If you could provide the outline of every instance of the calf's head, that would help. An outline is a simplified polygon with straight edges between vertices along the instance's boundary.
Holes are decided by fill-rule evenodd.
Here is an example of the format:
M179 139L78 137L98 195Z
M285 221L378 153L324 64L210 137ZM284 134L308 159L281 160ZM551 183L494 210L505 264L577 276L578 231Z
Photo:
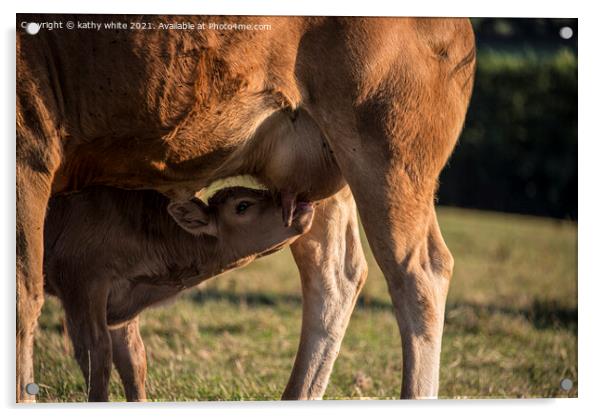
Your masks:
M313 205L308 203L298 204L293 215L291 227L283 226L280 202L267 191L253 189L242 187L230 187L219 190L209 200L207 205L197 198L183 202L171 202L167 209L178 225L191 234L211 236L215 239L214 243L220 255L228 258L228 262L236 259L251 258L271 253L292 242L301 235L308 231L311 226L314 212Z

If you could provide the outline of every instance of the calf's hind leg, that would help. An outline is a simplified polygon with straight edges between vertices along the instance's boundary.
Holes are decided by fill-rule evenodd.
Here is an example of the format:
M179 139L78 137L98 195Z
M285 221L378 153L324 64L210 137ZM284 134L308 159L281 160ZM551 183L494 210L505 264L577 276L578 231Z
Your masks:
M147 370L146 354L144 344L139 331L139 318L137 317L121 327L110 330L112 345L113 362L117 368L123 384L127 401L146 401L145 382Z

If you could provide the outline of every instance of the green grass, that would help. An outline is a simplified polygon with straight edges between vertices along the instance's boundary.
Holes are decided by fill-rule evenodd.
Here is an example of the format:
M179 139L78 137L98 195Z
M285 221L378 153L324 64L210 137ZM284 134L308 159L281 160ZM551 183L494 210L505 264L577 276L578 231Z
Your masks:
M446 208L440 208L439 215L443 234L455 257L456 265L448 301L442 354L440 398L577 397L577 228L575 223L546 219ZM149 399L159 401L214 400L278 400L287 381L298 343L301 315L300 283L290 252L286 250L204 284L201 289L186 293L173 304L150 310L142 314L141 327L147 350L149 373L147 384ZM370 275L351 319L325 398L397 398L400 391L401 364L400 341L384 278L369 252ZM44 307L36 340L35 354L36 378L41 387L39 402L85 401L84 381L62 333L62 311L56 299L48 299ZM111 385L111 401L125 400L115 370ZM575 383L569 393L560 389L560 380L568 377Z

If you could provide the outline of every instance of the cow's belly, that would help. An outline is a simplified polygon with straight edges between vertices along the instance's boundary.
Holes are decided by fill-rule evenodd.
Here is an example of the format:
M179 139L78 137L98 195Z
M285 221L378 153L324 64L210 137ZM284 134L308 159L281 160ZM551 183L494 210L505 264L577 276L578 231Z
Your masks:
M333 195L343 187L345 183L331 150L317 125L306 111L301 110L293 117L286 111L273 111L266 117L267 110L259 105L256 111L244 111L248 116L246 123L239 122L236 129L229 131L230 136L217 139L200 133L196 138L174 136L168 140L163 137L142 139L135 137L114 139L109 137L79 144L67 149L63 163L55 176L53 194L76 191L92 185L104 185L130 189L155 189L175 199L187 198L216 179L243 174L254 175L274 192L286 190L308 201L315 201Z
M128 189L154 189L174 198L185 198L219 178L223 168L234 155L241 156L238 150L248 148L247 144L253 144L256 133L269 116L280 111L269 104L272 100L270 95L248 97L244 95L231 102L224 103L202 114L192 116L182 124L165 131L159 131L150 127L148 131L122 132L118 138L106 132L93 139L70 138L65 141L63 160L53 180L53 194L77 191L89 186L102 185ZM241 174L241 169L234 169L229 175ZM263 154L264 160L273 157L269 154Z
M200 150L188 159L172 158L173 152L164 145L163 139L151 139L143 141L134 138L114 140L101 139L79 145L65 156L62 164L54 177L52 192L54 194L73 192L92 186L104 185L127 189L154 189L172 197L191 195L208 184L211 180L212 174L232 152L233 148L225 146L217 147L200 141L199 146Z

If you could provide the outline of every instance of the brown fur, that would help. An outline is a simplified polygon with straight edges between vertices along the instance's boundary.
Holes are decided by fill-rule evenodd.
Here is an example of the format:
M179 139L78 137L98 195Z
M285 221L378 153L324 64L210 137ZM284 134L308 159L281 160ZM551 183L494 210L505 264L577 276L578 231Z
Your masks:
M31 362L32 332L42 303L41 275L43 213L50 195L96 185L154 189L181 200L219 177L252 172L276 190L314 200L338 193L344 183L350 184L373 251L386 276L402 335L404 362L402 396L410 399L437 395L439 354L447 284L451 275L451 256L439 233L432 204L438 176L453 148L464 120L475 70L474 37L468 19L428 19L428 18L219 17L220 21L272 24L272 31L44 31L34 37L17 32L17 391L19 401L31 399L22 391L33 378ZM300 349L285 398L318 398L323 392L337 344L324 344L325 337L342 337L346 320L336 320L320 330L324 335ZM338 273L325 268L315 275L302 272L311 266L300 265L303 280L320 278L325 282ZM324 373L312 374L316 361L327 361ZM126 20L161 22L161 17L130 17ZM207 22L211 17L170 18L172 20ZM334 232L322 236L320 245L330 247ZM330 252L334 262L342 268L352 267L334 261L342 250ZM19 15L18 20L46 20L31 15ZM304 304L304 314L312 309L311 298ZM324 302L328 315L336 304ZM64 17L63 20L84 20L86 17ZM341 221L337 228L356 227ZM111 20L114 17L95 16L90 19Z
M129 400L143 400L145 365L143 358L144 345L139 335L137 316L146 308L175 296L207 279L234 268L244 266L256 258L272 252L292 242L311 227L313 208L297 212L293 227L285 228L281 221L280 208L270 195L263 192L241 188L229 188L216 194L207 208L209 221L216 223L216 236L195 236L181 229L167 212L169 200L155 191L127 191L102 187L92 187L86 191L64 196L56 196L51 199L45 225L44 269L46 291L60 298L65 310L76 357L89 385L89 398L93 401L107 401L112 351ZM236 213L236 207L242 202L253 204L242 213Z

